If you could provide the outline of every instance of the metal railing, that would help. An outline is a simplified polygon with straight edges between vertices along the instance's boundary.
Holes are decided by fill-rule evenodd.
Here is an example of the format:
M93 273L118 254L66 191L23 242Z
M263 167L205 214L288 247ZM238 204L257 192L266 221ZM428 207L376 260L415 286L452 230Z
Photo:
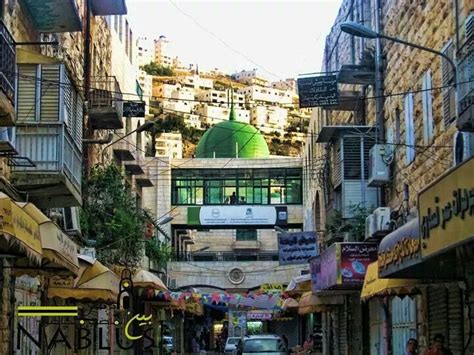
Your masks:
M118 82L114 76L108 76L104 77L95 77L91 79L91 88L89 100L89 107L94 108L115 107L117 111L121 111L119 117L122 117L122 101L123 96Z
M16 52L14 44L14 40L12 36L8 30L5 24L0 20L0 90L4 92L13 105L14 104L15 96L15 74Z

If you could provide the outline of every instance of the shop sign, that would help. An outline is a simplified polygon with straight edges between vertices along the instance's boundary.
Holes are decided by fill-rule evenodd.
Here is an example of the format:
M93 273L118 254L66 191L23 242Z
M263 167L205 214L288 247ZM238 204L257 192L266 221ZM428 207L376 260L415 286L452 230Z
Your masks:
M264 312L248 312L247 315L247 320L271 320L272 318L272 313Z
M312 107L336 105L339 103L338 96L337 75L326 75L324 76L319 76L300 78L297 80L298 88L299 104L300 108L307 108Z
M262 291L267 293L272 292L284 292L286 288L287 287L283 284L270 284L266 283L268 284L263 284L261 285L261 289Z
M382 240L379 246L378 259L379 277L386 277L394 273L404 269L420 261L421 257L420 251L421 249L421 245L419 233L419 219L415 218L389 234Z
M263 206L244 205L240 206L214 206L188 207L188 224L194 224L206 226L232 225L236 226L247 225L286 225L288 217L287 214L287 208L284 206Z
M421 221L420 226L420 230L422 241L421 256L425 258L439 253L466 242L474 238L474 180L472 176L474 169L474 158L471 159L454 168L439 179L419 194L418 199L419 214Z
M366 272L369 264L377 260L377 244L373 243L335 243L321 254L321 289L338 288L352 288L363 284Z
M145 117L145 102L143 101L124 101L123 104L123 117Z
M278 237L279 259L280 265L297 264L306 263L310 258L315 256L318 254L317 241L317 236L316 232L299 232L297 233L279 233Z
M321 290L321 257L317 256L310 259L310 268L311 278L312 292L316 292L320 290Z

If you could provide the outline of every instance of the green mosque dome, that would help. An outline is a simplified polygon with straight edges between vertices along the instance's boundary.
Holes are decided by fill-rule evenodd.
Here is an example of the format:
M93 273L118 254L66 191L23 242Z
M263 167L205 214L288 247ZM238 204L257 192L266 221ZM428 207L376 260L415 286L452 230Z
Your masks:
M232 105L229 120L221 122L217 124L206 132L198 143L196 150L196 158L265 158L270 156L268 146L264 138L256 128L249 124L241 122L235 120L235 113Z

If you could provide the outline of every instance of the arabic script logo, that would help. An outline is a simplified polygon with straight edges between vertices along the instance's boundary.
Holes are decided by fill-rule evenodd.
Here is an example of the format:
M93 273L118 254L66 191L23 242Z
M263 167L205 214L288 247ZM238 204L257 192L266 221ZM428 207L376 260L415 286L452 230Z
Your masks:
M211 214L213 218L218 218L220 217L220 213L219 209L215 208L213 208Z
M127 322L124 329L125 335L128 339L132 341L137 340L143 337L143 334L139 335L135 335L131 334L130 329L130 328L135 320L139 321L138 326L139 327L140 327L153 324L152 323L151 321L152 315L147 316L138 314L136 314Z

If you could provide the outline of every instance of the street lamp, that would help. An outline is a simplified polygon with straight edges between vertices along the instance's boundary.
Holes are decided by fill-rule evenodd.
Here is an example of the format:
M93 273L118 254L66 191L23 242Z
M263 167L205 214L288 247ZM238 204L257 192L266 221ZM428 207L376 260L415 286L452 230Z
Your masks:
M170 222L175 218L171 216L169 216L165 218L160 221L157 221L157 224L160 225L164 225Z
M110 143L103 148L102 153L102 162L104 162L104 156L107 148L113 145L129 136L134 133L140 133L147 130L151 129L156 122L157 121L147 121L135 129L129 132L118 139Z
M451 65L453 71L454 77L454 87L456 88L457 83L456 72L456 66L452 59L444 53L435 50L430 48L426 47L413 43L394 37L380 33L374 31L358 23L352 21L348 21L341 24L340 27L341 31L354 36L372 39L381 38L385 39L412 47L429 52L442 57Z

